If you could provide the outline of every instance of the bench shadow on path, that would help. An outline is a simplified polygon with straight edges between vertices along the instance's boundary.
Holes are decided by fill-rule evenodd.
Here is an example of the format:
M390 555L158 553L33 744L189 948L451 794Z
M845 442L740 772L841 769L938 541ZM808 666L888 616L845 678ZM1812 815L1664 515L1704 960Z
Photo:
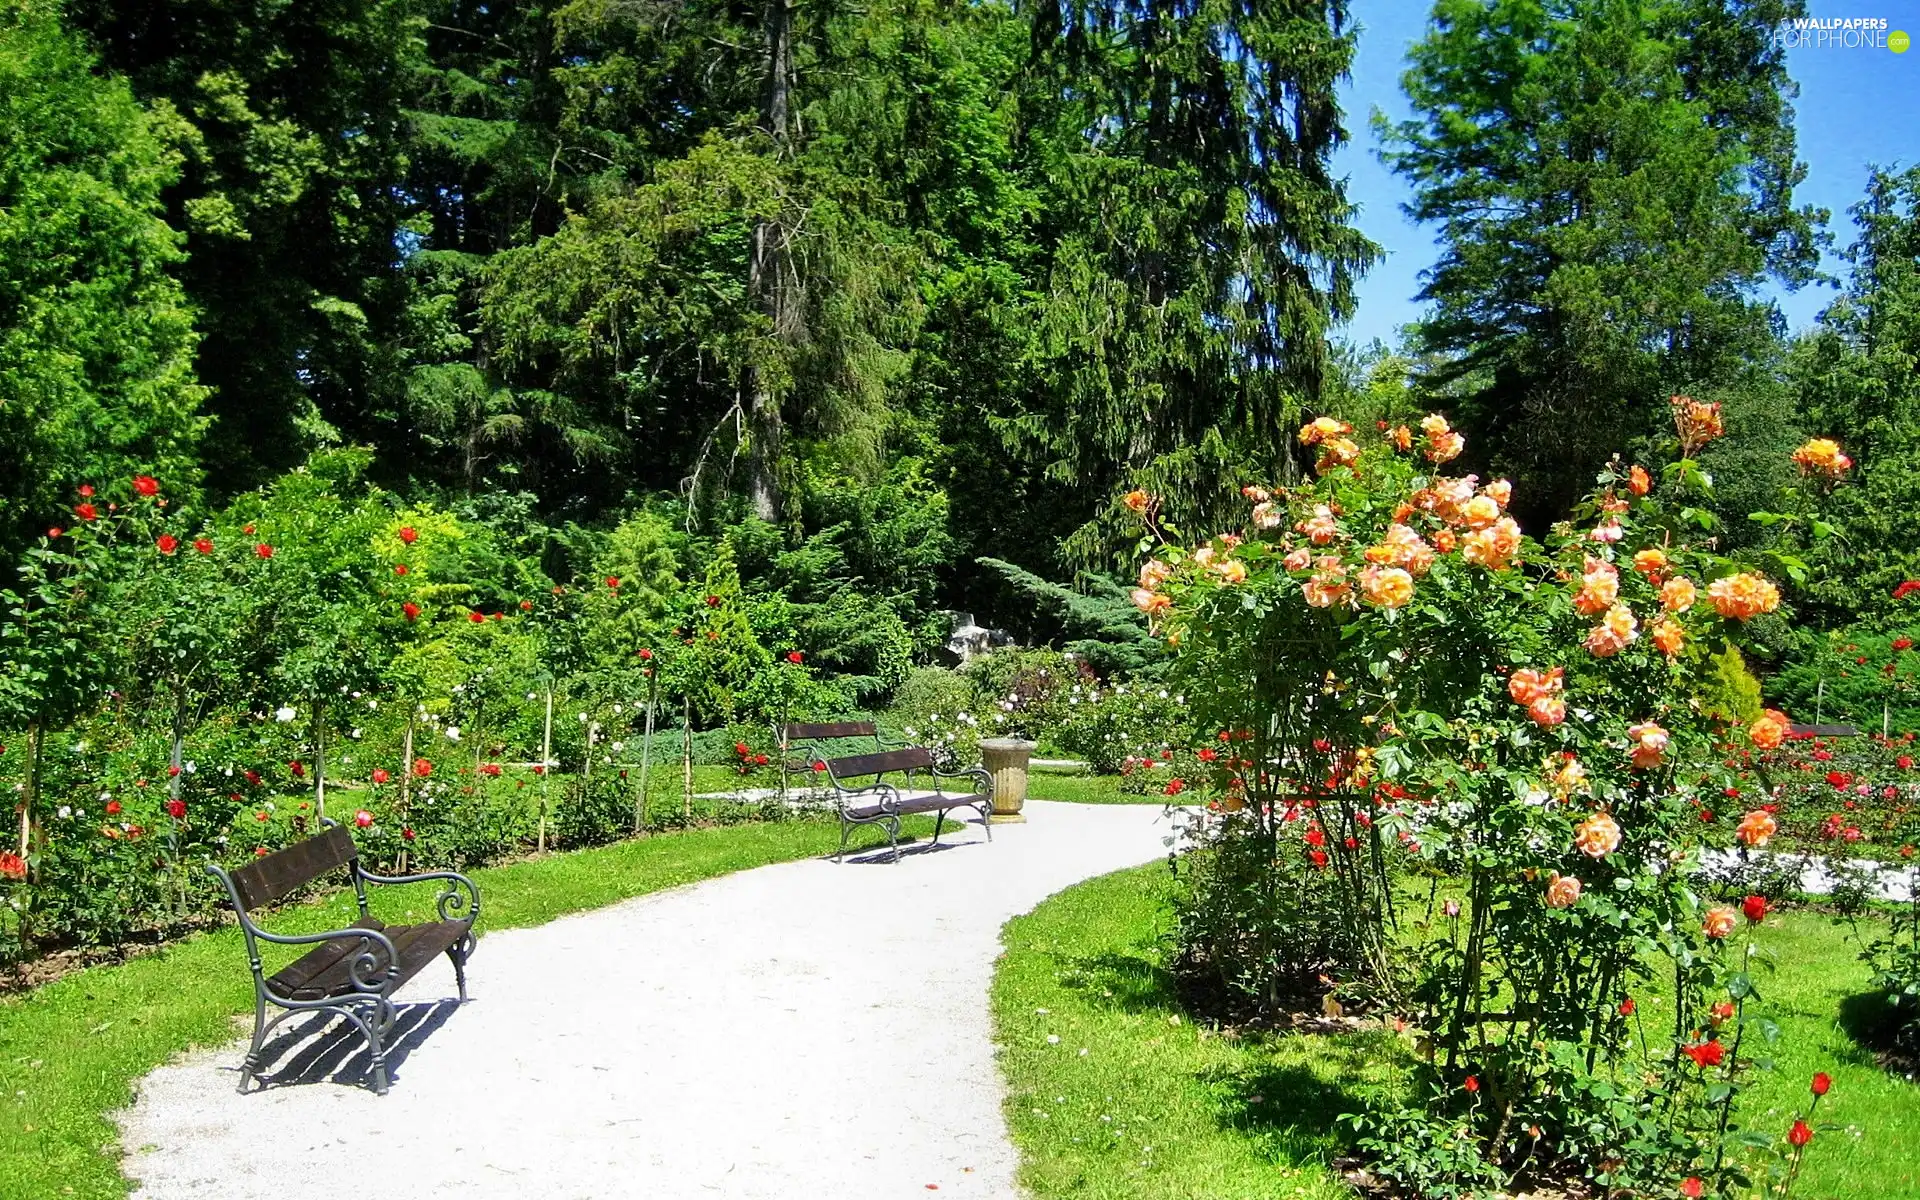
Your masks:
M962 822L959 818L949 817L940 834L943 840L937 843L914 836L902 836L899 842L899 854L902 861L912 857L941 853L977 845L983 848L991 848L975 819ZM842 860L843 864L862 865L890 864L894 861L892 850L883 843L877 846L848 847ZM822 856L831 863L833 854Z
M344 1018L325 1012L286 1021L262 1047L257 1085L263 1089L327 1082L372 1089L372 1055L360 1031ZM386 1067L393 1086L402 1086L405 1061L412 1051L424 1043L461 1005L456 999L396 1004L396 1023L385 1040Z
M1217 1123L1261 1143L1267 1156L1294 1164L1326 1161L1342 1141L1338 1116L1365 1108L1365 1099L1339 1081L1364 1078L1379 1051L1369 1036L1255 1032L1225 1035L1257 1045L1269 1039L1311 1038L1311 1056L1316 1066L1273 1060L1257 1052L1246 1055L1241 1066L1208 1067L1193 1075L1209 1094ZM1175 974L1147 953L1110 952L1061 960L1061 985L1086 994L1092 1004L1136 1014L1163 1014L1194 1020L1182 1001Z

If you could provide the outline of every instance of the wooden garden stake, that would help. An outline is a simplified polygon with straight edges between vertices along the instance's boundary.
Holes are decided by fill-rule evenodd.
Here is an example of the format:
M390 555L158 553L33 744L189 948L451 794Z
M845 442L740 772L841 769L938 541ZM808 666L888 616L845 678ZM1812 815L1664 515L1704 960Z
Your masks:
M540 778L540 807L537 846L538 851L543 852L546 848L548 809L548 778L552 766L551 743L553 699L552 687L550 681L546 688Z

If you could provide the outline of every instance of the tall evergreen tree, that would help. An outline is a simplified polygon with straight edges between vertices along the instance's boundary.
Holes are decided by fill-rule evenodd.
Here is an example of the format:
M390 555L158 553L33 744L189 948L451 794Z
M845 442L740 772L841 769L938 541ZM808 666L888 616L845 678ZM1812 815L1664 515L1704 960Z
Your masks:
M1792 285L1808 279L1817 263L1816 227L1825 214L1792 206L1791 191L1804 172L1794 156L1790 80L1770 33L1779 21L1802 13L1801 0L1437 0L1428 37L1414 48L1404 83L1417 117L1384 130L1387 161L1415 186L1410 216L1439 224L1446 248L1420 296L1432 306L1415 334L1420 347L1447 360L1423 379L1428 386L1466 390L1455 412L1483 466L1523 476L1532 520L1557 514L1625 435L1650 434L1664 424L1669 393L1710 392L1748 355L1762 355L1771 339L1768 308L1754 293L1768 273Z
M1024 149L1039 197L1033 232L1048 258L1033 286L1042 291L1031 388L1003 427L1017 443L1040 454L1050 474L1099 496L1130 475L1141 474L1178 507L1205 510L1243 483L1225 468L1248 457L1277 470L1301 412L1319 404L1327 366L1329 327L1352 312L1354 276L1370 264L1377 251L1353 226L1344 183L1330 172L1331 155L1345 139L1336 90L1350 65L1354 38L1342 0L1293 0L1256 4L1209 0L1171 5L1123 0L1041 0L1027 8L1033 47L1023 94Z

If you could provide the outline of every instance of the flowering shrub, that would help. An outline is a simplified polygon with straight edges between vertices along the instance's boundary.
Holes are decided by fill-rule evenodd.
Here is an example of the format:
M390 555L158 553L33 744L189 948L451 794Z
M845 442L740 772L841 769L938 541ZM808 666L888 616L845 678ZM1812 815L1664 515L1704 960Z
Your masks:
M1156 683L1120 680L1106 682L1076 680L1069 687L1050 740L1059 751L1084 761L1097 773L1121 772L1130 760L1151 759L1190 740L1191 732L1184 697Z
M1737 807L1750 798L1775 818L1781 835L1796 847L1843 857L1895 857L1911 848L1911 819L1920 801L1920 749L1911 733L1884 739L1876 733L1853 737L1782 737L1776 745L1752 752L1748 776L1721 801Z
M1706 909L1691 882L1703 847L1734 832L1699 816L1737 783L1726 749L1750 741L1696 704L1711 653L1781 601L1768 575L1716 557L1695 543L1706 482L1692 455L1721 430L1717 406L1674 398L1678 459L1659 473L1616 461L1600 475L1599 490L1540 546L1507 513L1510 485L1445 474L1463 443L1442 417L1384 432L1383 445L1363 450L1345 423L1322 417L1300 432L1317 459L1313 481L1288 489L1249 486L1246 528L1190 543L1146 514L1149 551L1134 600L1179 652L1175 674L1200 720L1243 739L1227 767L1243 805L1195 826L1180 919L1182 959L1267 1008L1320 978L1398 1013L1432 1050L1419 1069L1410 1108L1356 1118L1383 1171L1431 1195L1478 1187L1494 1176L1571 1176L1661 1193L1689 1174L1731 1181L1744 1150L1731 1111L1745 1068L1742 1040L1774 1033L1746 1009L1756 992L1743 955L1727 950L1737 912ZM1447 883L1441 923L1407 910L1394 875L1414 863ZM1630 1019L1633 994L1658 977L1678 988L1672 1028L1650 1032ZM1758 810L1733 836L1764 845L1772 818ZM1387 1146L1433 1148L1418 1167Z

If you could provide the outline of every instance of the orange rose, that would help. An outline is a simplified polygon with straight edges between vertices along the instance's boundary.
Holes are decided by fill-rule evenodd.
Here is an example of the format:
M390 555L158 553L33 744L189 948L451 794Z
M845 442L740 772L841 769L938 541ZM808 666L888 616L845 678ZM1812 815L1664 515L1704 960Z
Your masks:
M1509 567L1520 546L1520 531L1517 523L1510 517L1504 517L1490 528L1470 531L1462 539L1462 556L1466 561L1494 570L1503 570Z
M1166 611L1171 607L1171 599L1162 593L1143 588L1136 588L1131 593L1131 598L1136 607L1150 616Z
M1302 427L1298 434L1300 442L1306 445L1318 445L1333 439L1349 434L1353 431L1351 425L1328 416L1322 416Z
M1529 668L1522 668L1514 671L1509 678L1508 689L1511 697L1518 703L1529 704L1539 698L1559 693L1563 687L1564 668L1554 667L1543 673Z
M1389 609L1401 608L1412 599L1414 587L1412 576L1405 570L1397 567L1384 567L1371 564L1360 573L1360 586L1366 599L1378 607Z
M1390 435L1391 442L1397 450L1404 453L1410 451L1412 447L1413 439L1411 430L1406 425L1401 425L1394 428Z
M1750 848L1759 848L1765 845L1777 831L1777 822L1772 815L1763 810L1753 810L1744 816L1737 827L1735 833L1736 838Z
M1749 736L1754 745L1761 750L1772 750L1781 745L1788 730L1788 723L1785 715L1775 710L1767 710L1749 726Z
M1634 465L1629 472L1628 485L1629 491L1636 496L1646 496L1651 490L1652 482L1648 473L1642 466Z
M1607 813L1594 813L1576 827L1574 841L1576 849L1594 859L1603 858L1618 848L1622 834L1618 823Z
M1323 476L1339 468L1349 466L1356 461L1360 453L1359 448L1352 440L1343 437L1331 439L1321 444L1321 452L1316 464L1316 471Z
M1710 908L1705 915L1703 926L1706 935L1712 939L1723 939L1728 936L1737 928L1738 912L1730 906L1721 905Z
M1255 504L1251 512L1251 521L1255 528L1264 530L1274 528L1280 525L1283 518L1277 506L1270 500L1263 500Z
M1434 548L1441 553L1450 553L1458 546L1456 536L1451 529L1442 529L1434 534L1433 543Z
M1566 714L1565 702L1560 696L1548 695L1537 698L1528 704L1528 714L1531 719L1544 728L1552 728L1564 722Z
M1694 451L1724 434L1719 403L1703 403L1683 395L1674 395L1670 400L1684 457L1691 457Z
M1138 514L1144 514L1149 506L1150 496L1143 490L1136 489L1127 493L1123 498L1123 504L1129 509Z
M1271 494L1266 488L1255 485L1247 485L1242 487L1241 492L1243 496L1250 501L1257 503L1264 503L1271 499Z
M1691 608L1697 598L1697 590L1693 582L1684 577L1676 577L1666 581L1661 587L1660 596L1663 607L1670 612L1684 612Z
M1669 733L1655 722L1645 722L1629 728L1628 735L1632 742L1630 754L1634 768L1649 769L1660 766L1669 740Z
M1583 885L1577 877L1563 876L1554 871L1550 876L1546 894L1546 902L1549 907L1560 909L1568 908L1577 903L1583 892Z
M1173 570L1168 564L1156 559L1150 559L1142 566L1139 577L1139 588L1150 591L1155 590L1171 576Z
M1236 585L1244 582L1247 577L1247 571L1244 563L1237 559L1230 559L1212 565L1209 570L1220 578L1223 583L1230 585Z
M1480 495L1472 498L1462 507L1460 523L1470 528L1484 528L1492 525L1500 518L1500 506L1492 496Z
M1331 607L1347 599L1353 590L1343 574L1323 572L1314 575L1302 585L1304 594L1310 606L1322 608Z
M1587 775L1584 767L1575 756L1570 753L1561 759L1556 767L1553 759L1549 758L1547 765L1551 772L1549 780L1555 791L1563 800L1569 798L1573 792L1580 790L1586 786Z
M1638 638L1638 622L1626 605L1617 604L1609 609L1601 624L1593 627L1584 643L1585 647L1597 657L1613 657Z
M1311 561L1310 551L1305 547L1299 547L1292 551L1283 559L1283 567L1290 572L1295 572L1307 569Z
M1296 530L1306 535L1314 545L1328 545L1338 533L1337 521L1328 505L1320 505L1315 508L1313 517L1296 524Z
M1657 548L1649 548L1637 552L1633 557L1634 570L1646 575L1653 575L1665 569L1669 561L1664 551Z
M1844 454L1836 441L1822 438L1810 440L1792 454L1792 460L1804 474L1838 480L1853 466L1852 460Z
M1581 613L1589 616L1603 613L1616 604L1618 597L1618 571L1613 565L1589 555L1585 560L1585 570L1582 580L1582 586L1574 600L1574 606Z
M1716 610L1722 617L1743 621L1776 610L1780 602L1780 595L1776 586L1769 580L1757 574L1743 572L1716 580L1709 586L1708 594Z
M1650 638L1655 647L1670 658L1678 655L1683 648L1685 636L1683 627L1677 622L1663 617L1650 628Z
M1482 494L1494 500L1497 505L1503 510L1509 505L1514 485L1508 480L1502 478L1487 485Z

